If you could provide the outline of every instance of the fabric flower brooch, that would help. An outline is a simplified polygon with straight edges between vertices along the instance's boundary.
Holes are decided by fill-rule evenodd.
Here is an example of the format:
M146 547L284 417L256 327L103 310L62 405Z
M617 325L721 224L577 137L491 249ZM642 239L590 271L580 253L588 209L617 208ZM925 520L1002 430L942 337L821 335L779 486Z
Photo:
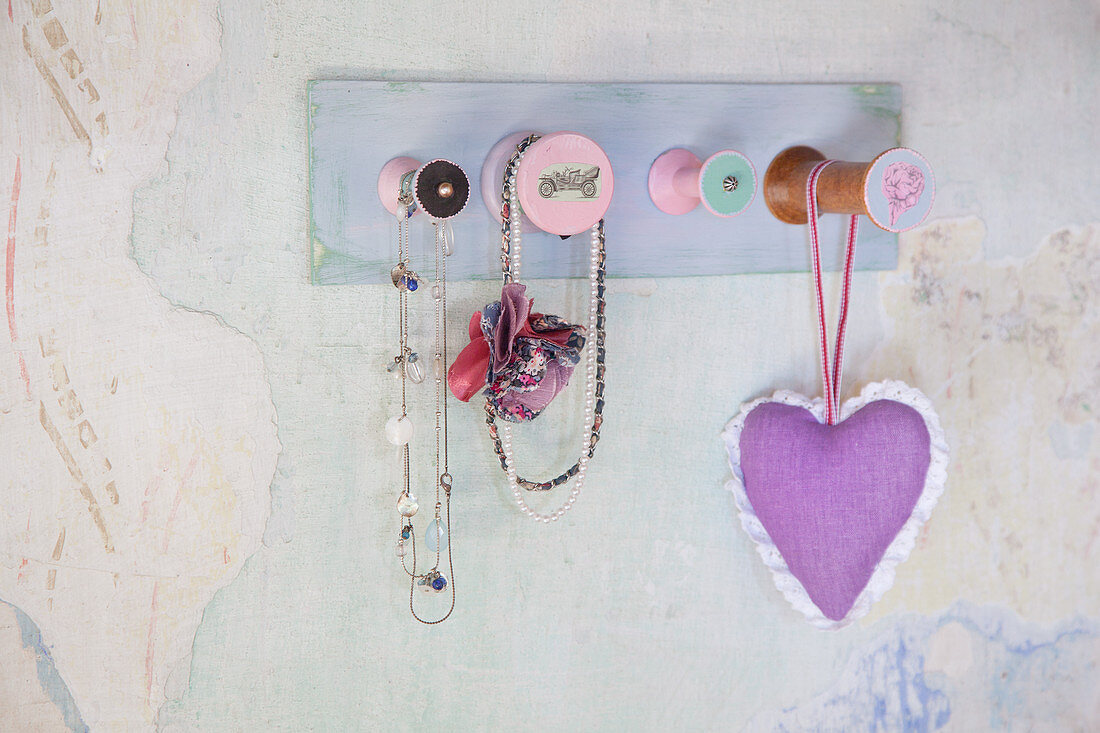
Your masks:
M500 300L487 305L482 311L474 313L469 324L470 343L460 353L448 371L448 383L453 394L461 401L469 401L481 388L494 414L512 423L533 420L567 384L585 343L585 328L568 323L556 316L532 312L533 299L526 298L524 284L508 283L503 286Z

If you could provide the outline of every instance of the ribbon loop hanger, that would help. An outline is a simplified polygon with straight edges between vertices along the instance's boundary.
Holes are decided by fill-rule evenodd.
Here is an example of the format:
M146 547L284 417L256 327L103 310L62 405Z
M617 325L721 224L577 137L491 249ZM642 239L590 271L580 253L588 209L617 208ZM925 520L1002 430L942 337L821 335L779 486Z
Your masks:
M850 299L852 275L859 214L850 215L847 232L841 297L831 372L829 363L827 322L825 317L818 224L817 183L821 172L834 161L826 160L813 167L806 184L806 205L810 230L812 266L818 318L823 394L826 404L826 423L834 426L839 420L839 402L844 343Z

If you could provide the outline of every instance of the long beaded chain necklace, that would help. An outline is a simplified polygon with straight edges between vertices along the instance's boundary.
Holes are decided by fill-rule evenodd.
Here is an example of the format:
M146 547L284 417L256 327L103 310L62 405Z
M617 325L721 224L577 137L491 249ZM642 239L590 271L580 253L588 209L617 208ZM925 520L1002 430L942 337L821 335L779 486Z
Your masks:
M426 572L418 572L415 533L412 519L419 509L418 500L411 490L410 445L413 429L407 413L406 380L417 383L423 380L418 358L408 345L408 293L419 289L420 277L410 268L408 220L412 203L412 192L403 192L398 210L398 264L391 272L391 278L399 293L399 354L395 357L393 366L399 373L401 384L401 415L390 420L386 426L387 437L393 442L402 442L403 482L397 505L401 517L400 536L395 550L410 581L409 609L413 617L422 624L433 625L446 620L454 610L455 598L453 563L451 549L450 501L453 481L448 465L447 390L444 380L447 358L446 257L450 254L452 234L447 221L433 220L436 279L431 288L434 303L435 333L432 369L436 392L435 427L435 471L436 477L434 515L425 537L429 552L434 552L435 562ZM414 601L415 590L418 586L428 593L440 593L449 586L451 595L450 608L438 620L426 620L417 613ZM439 570L445 546L448 575L444 576ZM412 568L408 567L406 557L411 554Z
M516 503L523 514L543 523L555 522L574 505L583 487L588 464L600 436L604 403L605 315L605 258L604 223L601 219L590 231L589 302L585 351L585 411L582 444L579 458L568 470L547 481L532 481L519 475L515 467L511 429L507 422L498 430L492 403L486 400L486 423L502 468L506 475ZM503 173L501 218L502 222L501 259L503 284L520 280L522 247L521 236L521 214L518 197L516 173L524 151L540 137L532 134L519 143ZM520 488L530 491L547 491L571 480L575 480L569 495L558 508L549 513L536 512L526 502Z

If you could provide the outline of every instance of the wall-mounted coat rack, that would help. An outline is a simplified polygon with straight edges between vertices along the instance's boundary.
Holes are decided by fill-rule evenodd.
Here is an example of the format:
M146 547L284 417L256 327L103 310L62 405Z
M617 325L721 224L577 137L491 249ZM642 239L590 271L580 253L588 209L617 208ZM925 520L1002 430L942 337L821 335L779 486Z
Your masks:
M415 161L444 156L470 172L481 171L469 188L491 202L500 196L499 172L525 131L573 131L595 142L613 169L614 196L605 215L609 246L607 265L610 277L648 277L801 271L810 269L804 229L782 223L769 210L768 175L761 187L766 195L744 204L745 193L756 189L755 172L792 145L814 146L841 160L870 160L898 144L900 89L893 85L854 85L423 83L313 81L309 88L312 279L315 284L390 283L394 218L379 202L378 179L386 162L402 156ZM461 245L447 263L451 280L499 278L499 212L485 205L471 205L450 221ZM587 251L582 237L563 240L525 221L524 277L582 277L587 269ZM858 269L893 269L897 262L896 235L871 226L861 228L857 264ZM724 167L711 193L702 189L702 161L697 173L689 163L717 150L728 154L714 161ZM669 170L656 172L658 196L668 194L662 205L684 215L672 216L654 204L651 168L660 158ZM841 217L825 217L821 235L841 241ZM824 265L837 268L840 248ZM731 199L718 204L723 191Z

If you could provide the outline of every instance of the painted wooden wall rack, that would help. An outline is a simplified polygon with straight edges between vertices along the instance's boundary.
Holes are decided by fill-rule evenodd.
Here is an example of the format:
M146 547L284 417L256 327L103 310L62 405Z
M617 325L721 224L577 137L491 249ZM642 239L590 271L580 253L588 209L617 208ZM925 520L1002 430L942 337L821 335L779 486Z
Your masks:
M799 185L824 151L843 161L872 161L868 163L835 163L822 174L819 198L825 211L867 210L868 201L858 199L883 151L899 145L901 89L891 84L574 84L552 83L431 83L318 80L309 84L311 273L314 284L390 283L395 254L392 250L394 218L380 203L377 181L384 164L400 155L423 161L443 157L460 164L470 176L471 204L452 220L457 249L448 262L449 280L478 280L499 278L499 225L476 193L484 188L479 176L490 149L507 135L518 132L572 130L596 140L614 167L614 196L606 215L609 277L657 277L805 271L810 267L804 227L797 226ZM754 203L733 219L693 205L681 216L661 211L650 196L650 168L661 156L678 148L677 166L697 154L738 150L758 169L769 167ZM537 231L524 236L524 278L584 277L588 255L583 236L566 239ZM894 269L897 262L897 234L867 225L860 230L856 269ZM843 217L824 217L821 228L824 241L842 241ZM838 268L841 246L824 258L826 267Z

